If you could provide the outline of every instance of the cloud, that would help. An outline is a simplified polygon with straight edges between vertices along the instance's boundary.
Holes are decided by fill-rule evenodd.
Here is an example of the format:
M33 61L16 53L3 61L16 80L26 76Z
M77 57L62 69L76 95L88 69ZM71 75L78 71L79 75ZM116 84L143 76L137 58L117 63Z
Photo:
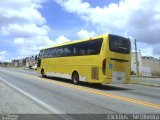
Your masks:
M46 25L42 25L44 26L39 27L35 24L21 24L23 25L17 24L8 24L10 25L1 27L1 34L6 36L19 37L28 37L42 35L47 35L48 31L49 31L49 27Z
M13 42L16 46L17 47L18 55L19 56L24 57L33 55L38 53L40 49L41 49L47 46L50 46L56 43L51 40L46 36L33 36L35 37L25 38L21 37L23 38L15 38Z
M54 40L56 45L57 44L68 42L71 41L69 39L62 35L58 37Z
M160 58L159 53L160 55L160 43L156 45L155 45L153 49L154 50L152 50L155 55L156 56Z
M97 7L92 7L89 3L82 0L55 0L60 6L61 4L62 9L70 13L76 14L81 19L87 23L87 26L91 26L93 29L89 31L86 29L82 29L76 33L80 38L87 38L93 36L98 34L96 33L112 33L121 35L126 36L130 36L135 39L137 39L138 43L145 43L145 47L140 47L147 55L152 54L160 56L160 46L159 42L160 34L159 35L160 29L160 0L153 0L155 1L147 0L122 0L118 3L112 3L103 7L95 6ZM2 41L10 41L9 43L15 46L13 53L17 52L16 56L14 53L14 57L18 56L29 56L35 54L42 48L46 46L51 46L57 43L61 43L71 41L63 35L63 34L56 38L50 39L48 35L50 28L47 24L46 20L39 11L43 6L42 4L48 0L0 0L0 40L4 43L8 43ZM12 55L7 51L3 56L3 60ZM6 50L1 49L2 51L6 51Z
M0 62L3 62L7 60L7 56L8 52L6 51L0 51Z
M45 1L43 0L21 0L13 0L15 1L10 0L6 0L4 1L0 1L0 21L1 19L0 26L0 35L4 36L17 37L27 37L41 35L47 35L49 28L46 24L46 22L45 18L41 16L41 13L37 10L41 7L41 3Z
M30 55L31 56L39 53L40 49L45 48L47 46L52 46L56 44L64 43L65 42L69 42L70 40L64 36L62 36L64 35L60 36L54 39L55 40L50 40L50 38L46 36L39 36L27 38L18 38L14 39L14 44L17 46L18 50L17 48L19 58L23 58Z
M41 3L45 1L43 0L13 0L15 1L11 0L2 0L4 1L0 1L0 18L1 20L0 25L12 24L17 23L17 22L21 24L26 23L36 23L40 25L45 23L45 20L41 15L38 10L38 8L42 7L41 4Z
M38 9L42 8L42 3L46 1L47 0L6 0L4 1L0 1L0 37L1 35L0 41L3 41L3 39L7 41L11 41L11 42L15 47L13 53L9 56L15 57L19 56L20 57L24 57L36 54L40 51L38 50L40 49L46 45L46 46L54 43L53 40L52 42L48 36L48 33L50 29L46 22L46 20L41 14ZM5 58L7 57L3 57L3 61Z
M88 8L90 8L90 4L87 2L83 2L80 0L54 0L59 4L63 7L63 8L69 12L76 13L80 15L82 15L88 13Z
M88 32L87 30L83 29L82 29L77 33L79 37L84 39L85 38L89 38L94 36L95 34L95 32Z
M31 56L36 54L40 51L39 50L47 46L52 46L55 44L60 43L67 42L70 40L69 39L62 35L52 40L49 38L48 34L51 28L47 25L46 20L41 14L38 10L43 7L42 4L43 3L47 1L45 0L5 0L4 2L0 1L0 37L1 35L0 41L3 41L3 39L10 41L11 44L13 44L15 51L13 51L12 55L9 55L10 57L17 58L22 58L27 56ZM0 60L4 60L8 58L5 56L6 52L2 51ZM9 54L10 53L6 51L8 55Z
M102 7L96 6L98 7L91 7L91 6L88 2L84 2L81 0L55 0L58 4L62 6L63 9L71 13L74 13L78 15L81 19L93 25L99 30L105 33L112 33L121 35L126 36L131 36L141 42L154 45L158 43L159 43L160 33L159 35L160 29L160 1L158 0L150 1L152 0L121 0L118 4L116 3L112 3L106 6Z
M16 38L14 41L15 44L20 44L18 45L23 44L25 43L24 38Z

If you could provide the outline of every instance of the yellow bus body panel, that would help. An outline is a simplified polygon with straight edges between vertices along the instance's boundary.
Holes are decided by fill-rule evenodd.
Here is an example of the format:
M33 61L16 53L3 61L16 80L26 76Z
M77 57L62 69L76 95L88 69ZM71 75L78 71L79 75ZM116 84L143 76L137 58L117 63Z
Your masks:
M46 74L60 76L64 76L64 78L66 78L71 79L71 78L73 71L77 71L79 75L82 79L82 81L90 83L97 83L112 84L113 82L113 78L118 76L119 75L126 80L124 80L124 83L129 83L130 77L130 62L131 58L130 54L124 54L112 52L109 49L109 40L108 34L104 34L93 38L90 40L97 38L103 38L103 41L100 53L99 55L95 55L77 56L64 57L52 58L42 58L41 61L41 67L38 68L38 73L41 74L41 70L44 69L45 73ZM54 47L62 46L89 40L91 39L86 40L76 41L66 43L55 46ZM106 69L105 74L103 73L102 68L102 63L105 58L106 60ZM120 59L125 60L125 62L113 60L111 60L111 58L115 59L116 58ZM53 48L51 47L47 47L49 48ZM46 48L42 50L48 49Z

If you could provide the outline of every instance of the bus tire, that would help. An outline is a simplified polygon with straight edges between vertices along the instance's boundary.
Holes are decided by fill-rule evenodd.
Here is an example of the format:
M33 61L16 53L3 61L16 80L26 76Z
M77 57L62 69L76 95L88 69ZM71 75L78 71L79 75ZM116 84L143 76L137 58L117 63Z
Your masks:
M43 68L41 71L41 74L42 78L46 78L48 76L46 76Z
M72 78L73 84L77 85L79 82L79 76L78 72L74 71L72 75Z

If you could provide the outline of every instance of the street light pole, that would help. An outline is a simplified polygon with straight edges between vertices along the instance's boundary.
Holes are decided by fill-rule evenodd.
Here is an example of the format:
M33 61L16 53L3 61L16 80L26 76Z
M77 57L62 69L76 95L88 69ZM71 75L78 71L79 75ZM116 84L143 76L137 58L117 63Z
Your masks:
M137 52L137 48L136 39L134 40L135 48L135 54L136 66L137 76L139 76L139 65Z

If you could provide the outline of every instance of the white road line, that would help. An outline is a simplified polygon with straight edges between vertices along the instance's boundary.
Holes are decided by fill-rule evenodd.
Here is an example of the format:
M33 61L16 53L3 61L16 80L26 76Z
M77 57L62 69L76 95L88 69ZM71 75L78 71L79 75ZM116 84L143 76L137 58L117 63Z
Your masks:
M56 114L61 118L59 119L70 120L74 120L72 118L67 115L64 115L66 114L62 112L53 107L51 107L51 106L47 104L35 97L20 89L14 85L10 83L6 80L0 77L0 80L7 84L9 86L18 91L22 94L26 96L37 103L38 104L45 108L47 110L52 114Z

